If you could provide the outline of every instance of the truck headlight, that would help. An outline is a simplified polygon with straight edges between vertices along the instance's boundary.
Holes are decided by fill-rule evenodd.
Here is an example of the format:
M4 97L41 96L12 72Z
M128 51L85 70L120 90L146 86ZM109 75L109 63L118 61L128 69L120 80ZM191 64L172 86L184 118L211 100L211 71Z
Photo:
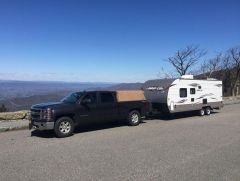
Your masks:
M42 110L40 114L40 119L44 119L48 120L48 121L52 119L52 115L54 111L50 108L47 109L43 110Z
M50 120L52 119L52 115L54 111L55 110L53 110L50 108L48 108L47 111L47 119Z

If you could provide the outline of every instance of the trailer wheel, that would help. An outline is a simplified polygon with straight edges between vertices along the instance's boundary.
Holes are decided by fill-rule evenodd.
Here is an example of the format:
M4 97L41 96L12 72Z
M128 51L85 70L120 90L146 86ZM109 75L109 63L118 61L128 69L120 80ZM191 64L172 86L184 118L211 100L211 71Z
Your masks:
M205 110L205 115L210 115L211 114L211 110L210 107L206 107Z
M141 118L140 113L136 110L134 110L130 112L128 116L128 122L131 126L135 126L139 125Z
M199 116L204 116L205 112L205 110L203 108L199 110Z
M56 136L60 138L67 137L71 135L72 135L74 128L74 123L72 119L68 117L62 117L58 119L55 123L54 128L54 132Z

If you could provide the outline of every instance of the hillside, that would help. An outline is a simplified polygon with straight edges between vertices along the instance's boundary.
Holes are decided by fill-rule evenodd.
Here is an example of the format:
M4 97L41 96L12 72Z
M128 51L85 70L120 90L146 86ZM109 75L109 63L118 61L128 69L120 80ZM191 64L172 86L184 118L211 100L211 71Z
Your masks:
M113 83L87 83L89 82L79 83L59 82L39 81L14 81L0 80L0 101L2 101L8 99L23 97L27 97L37 95L43 95L51 93L53 93L61 91L79 91L91 88L95 88L97 87L101 88L108 87L114 85Z
M8 111L12 111L25 110L30 108L34 104L45 102L55 102L60 100L69 93L77 91L90 90L129 90L140 89L142 85L141 83L124 83L120 84L108 83L77 83L55 82L45 82L23 81L0 81L0 105L4 104Z
M117 90L140 90L142 88L143 84L144 83L123 83L115 85L111 86L105 88L108 90L114 90L112 91Z

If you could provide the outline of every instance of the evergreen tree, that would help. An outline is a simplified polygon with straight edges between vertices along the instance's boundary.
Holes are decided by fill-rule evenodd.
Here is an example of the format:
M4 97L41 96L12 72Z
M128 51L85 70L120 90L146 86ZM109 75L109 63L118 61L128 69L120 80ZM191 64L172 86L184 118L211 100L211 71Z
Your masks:
M7 110L7 109L3 103L0 108L0 112L6 112Z

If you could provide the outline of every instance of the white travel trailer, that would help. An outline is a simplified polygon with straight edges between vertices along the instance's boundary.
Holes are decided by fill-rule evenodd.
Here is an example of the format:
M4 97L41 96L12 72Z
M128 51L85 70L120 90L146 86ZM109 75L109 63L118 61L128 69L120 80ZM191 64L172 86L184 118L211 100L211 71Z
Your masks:
M211 114L211 110L215 109L219 109L223 107L222 90L222 81L217 80L213 79L200 80L194 79L192 75L185 75L178 79L166 79L150 80L145 82L143 87L145 96L148 101L152 103L152 110L163 112L172 113L188 111L199 111L199 113L202 117L205 113L207 115Z

